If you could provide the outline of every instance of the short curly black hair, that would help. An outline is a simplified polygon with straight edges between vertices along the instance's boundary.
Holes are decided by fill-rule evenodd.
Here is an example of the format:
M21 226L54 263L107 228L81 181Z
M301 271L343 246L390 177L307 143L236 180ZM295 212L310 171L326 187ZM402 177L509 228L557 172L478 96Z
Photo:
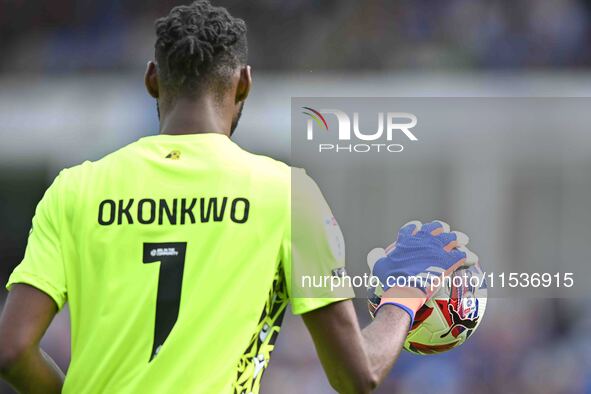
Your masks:
M157 38L155 46L155 56L159 72L160 82L173 94L194 94L204 85L209 85L213 84L217 87L226 87L230 76L238 67L247 63L247 52L246 27L244 20L232 17L224 7L213 7L208 0L197 0L190 4L174 7L167 16L157 19L155 23Z

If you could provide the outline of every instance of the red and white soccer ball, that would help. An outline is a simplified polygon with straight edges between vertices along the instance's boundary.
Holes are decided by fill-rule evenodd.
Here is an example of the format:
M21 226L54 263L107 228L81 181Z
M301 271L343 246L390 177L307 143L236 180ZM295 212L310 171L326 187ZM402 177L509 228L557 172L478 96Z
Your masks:
M444 281L447 285L438 289L432 298L425 303L416 313L414 322L404 344L404 349L412 353L424 355L441 353L457 347L466 341L475 331L481 322L486 308L487 296L487 286L483 271L477 263L469 267L461 267L452 274L449 281ZM380 297L376 294L375 289L370 289L368 305L372 319L376 309L380 302Z

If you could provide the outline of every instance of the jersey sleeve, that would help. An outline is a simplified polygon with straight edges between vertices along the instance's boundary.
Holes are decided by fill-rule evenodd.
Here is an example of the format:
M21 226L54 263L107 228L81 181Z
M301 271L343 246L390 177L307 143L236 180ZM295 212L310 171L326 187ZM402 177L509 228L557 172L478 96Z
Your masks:
M317 184L301 169L293 168L291 175L291 210L290 227L286 232L282 250L282 261L285 272L288 292L292 306L292 312L297 315L311 311L333 303L354 297L352 288L345 286L340 279L345 273L345 244L341 230Z
M60 199L64 197L60 191L61 176L60 174L46 192L36 208L35 215L33 219L24 258L20 264L13 271L6 286L9 291L15 283L27 284L41 290L52 298L60 310L67 299L67 292L62 251L60 243L61 215Z

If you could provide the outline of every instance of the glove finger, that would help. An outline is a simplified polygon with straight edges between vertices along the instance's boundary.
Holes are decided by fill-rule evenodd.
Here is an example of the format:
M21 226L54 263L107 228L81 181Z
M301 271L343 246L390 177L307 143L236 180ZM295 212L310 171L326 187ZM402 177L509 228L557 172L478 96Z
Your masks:
M422 224L420 221L414 220L416 221L411 221L402 226L398 233L400 238L401 235L408 236L416 234L420 229L421 231Z
M464 251L459 249L459 248L455 248L450 251L450 255L452 256L454 265L463 260L467 258L467 253Z
M453 257L452 264L444 271L444 275L448 275L449 276L453 274L456 270L465 265L466 257L466 253L457 249L458 248L454 248L449 254Z
M456 249L466 254L466 259L464 263L464 266L471 266L478 263L479 259L479 257L473 252L465 246L460 246L456 248Z
M470 239L469 238L465 233L458 231L452 231L452 233L456 234L456 236L457 244L461 246L466 246L469 242Z
M372 272L376 262L380 259L384 257L386 257L386 253L384 249L382 248L374 248L368 253L367 258L367 263L369 267Z
M395 249L396 245L396 242L391 243L393 244L388 245L385 249L385 253L388 254Z
M435 220L422 226L421 231L423 231L432 235L438 235L445 232L450 232L450 228L448 224L442 221L438 220Z
M449 232L451 231L450 226L449 224L443 221L439 220L434 220L434 222L436 222L440 223L443 227L444 232Z
M434 237L441 241L444 246L444 250L447 252L451 252L451 250L458 246L457 238L457 234L453 233L442 233Z

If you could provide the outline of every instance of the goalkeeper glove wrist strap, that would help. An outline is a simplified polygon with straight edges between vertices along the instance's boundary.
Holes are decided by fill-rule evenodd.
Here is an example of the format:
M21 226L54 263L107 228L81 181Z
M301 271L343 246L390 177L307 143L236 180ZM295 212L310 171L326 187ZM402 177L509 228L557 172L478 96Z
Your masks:
M412 328L416 312L423 306L426 301L426 296L422 291L416 288L408 287L392 287L385 292L381 298L381 301L375 313L377 314L380 308L384 305L388 304L397 306L409 314L410 318L410 322L409 329Z

